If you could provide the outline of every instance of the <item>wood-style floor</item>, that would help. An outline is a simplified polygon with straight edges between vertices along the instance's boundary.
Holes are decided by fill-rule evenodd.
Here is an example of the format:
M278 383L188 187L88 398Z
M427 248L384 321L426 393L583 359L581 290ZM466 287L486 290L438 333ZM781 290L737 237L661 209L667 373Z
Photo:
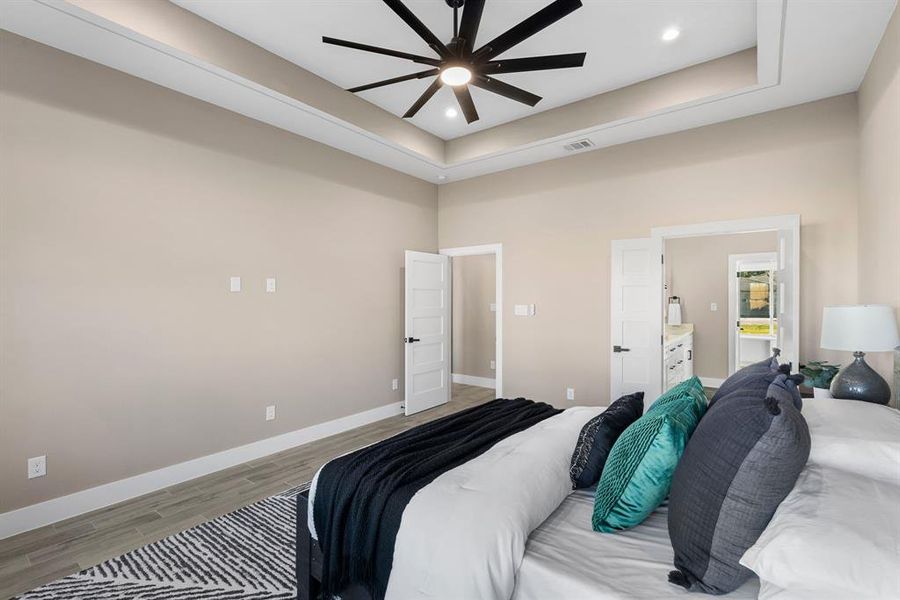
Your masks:
M0 541L0 598L7 598L77 572L124 553L232 511L284 490L310 481L316 470L331 458L395 434L414 426L493 399L493 389L454 384L451 403L409 417L397 416L183 483L137 498Z

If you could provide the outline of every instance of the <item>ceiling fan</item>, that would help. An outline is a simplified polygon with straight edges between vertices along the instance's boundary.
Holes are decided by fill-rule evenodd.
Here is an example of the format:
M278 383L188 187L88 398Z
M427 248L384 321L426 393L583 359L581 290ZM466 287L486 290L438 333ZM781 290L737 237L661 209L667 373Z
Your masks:
M352 88L347 90L354 93L405 81L436 76L435 80L402 117L409 118L415 115L444 84L451 86L467 122L471 123L480 119L467 86L472 85L533 107L543 98L532 93L494 78L498 74L578 67L583 66L586 52L495 60L497 56L571 13L582 6L581 0L556 0L509 30L476 49L474 44L486 0L444 0L453 10L453 39L446 45L431 31L399 0L383 0L397 15L419 35L439 57L435 58L324 36L324 43L405 59L432 67L426 70ZM458 13L463 8L460 21Z

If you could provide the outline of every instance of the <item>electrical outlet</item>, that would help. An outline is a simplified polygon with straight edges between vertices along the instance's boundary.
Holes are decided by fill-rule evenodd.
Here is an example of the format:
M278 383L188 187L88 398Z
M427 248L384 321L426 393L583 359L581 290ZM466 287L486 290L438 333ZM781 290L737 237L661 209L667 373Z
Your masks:
M229 282L229 288L231 292L241 292L241 278L238 276L231 276Z
M266 421L275 420L276 416L276 405L271 405L266 407Z
M46 456L40 456L36 457L30 458L27 461L27 477L30 479L46 476Z
M276 278L272 277L266 279L266 293L276 293Z
M399 388L399 380L396 378L395 377L392 381L392 390L398 390Z
M567 388L566 392L566 396L567 400L574 401L575 399L575 392L574 388Z
M714 303L710 303L710 311L715 312L717 312L718 308L717 303L713 302Z
M490 363L490 368L491 370L495 370L496 368L496 362L495 360L491 360Z

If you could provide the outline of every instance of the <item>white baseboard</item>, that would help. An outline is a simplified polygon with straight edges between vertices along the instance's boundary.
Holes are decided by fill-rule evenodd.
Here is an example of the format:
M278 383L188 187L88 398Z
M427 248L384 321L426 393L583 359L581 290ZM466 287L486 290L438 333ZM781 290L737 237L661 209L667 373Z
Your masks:
M202 457L84 490L4 513L0 514L0 539L44 526L133 498L170 486L279 452L351 429L403 413L400 401L368 410Z
M717 378L703 377L699 377L701 382L704 387L715 388L720 388L725 379Z
M480 377L454 373L452 376L452 382L457 383L487 388L496 389L496 380L491 378Z

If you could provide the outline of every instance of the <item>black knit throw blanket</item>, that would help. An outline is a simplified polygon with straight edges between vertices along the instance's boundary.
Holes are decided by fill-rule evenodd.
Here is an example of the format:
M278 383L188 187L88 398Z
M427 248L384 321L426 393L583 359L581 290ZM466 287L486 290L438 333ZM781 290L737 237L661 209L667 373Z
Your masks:
M440 475L483 453L499 441L560 412L549 405L521 399L498 399L416 427L400 434L327 463L319 474L314 498L313 515L319 544L323 551L322 598L331 598L349 588L362 587L376 600L384 599L391 570L395 542L404 509L415 493Z

